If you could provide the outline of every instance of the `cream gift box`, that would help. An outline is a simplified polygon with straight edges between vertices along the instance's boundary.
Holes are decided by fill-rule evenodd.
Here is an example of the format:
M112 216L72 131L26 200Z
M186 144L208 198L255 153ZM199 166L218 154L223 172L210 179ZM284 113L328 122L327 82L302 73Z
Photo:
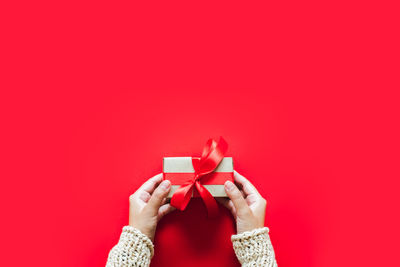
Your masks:
M167 198L171 198L174 193L180 186L186 182L193 180L195 175L195 171L193 165L192 160L199 160L199 158L193 157L163 157L163 171L164 179L171 180L171 190ZM227 197L224 189L224 185L225 181L229 180L233 182L233 161L232 157L224 157L220 163L214 171L201 177L200 182L214 197ZM199 197L197 190L194 190L193 197Z

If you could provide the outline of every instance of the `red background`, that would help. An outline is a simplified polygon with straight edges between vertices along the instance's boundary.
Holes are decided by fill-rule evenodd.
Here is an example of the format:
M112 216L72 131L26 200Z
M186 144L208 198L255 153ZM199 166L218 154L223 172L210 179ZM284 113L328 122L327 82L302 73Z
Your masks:
M122 227L128 220L128 198L147 178L161 171L162 156L198 156L208 137L224 136L230 145L228 155L234 157L236 170L250 179L268 201L266 224L270 227L279 266L398 266L399 184L399 99L396 92L399 88L399 10L394 1L249 1L245 3L228 1L172 1L137 3L130 1L61 2L57 1L5 2L1 4L1 133L1 266L104 266L108 252L117 241ZM201 202L193 201L185 212L168 215L160 224L156 236L153 266L238 266L230 242L230 235L235 232L232 219L225 209L217 220L208 220Z

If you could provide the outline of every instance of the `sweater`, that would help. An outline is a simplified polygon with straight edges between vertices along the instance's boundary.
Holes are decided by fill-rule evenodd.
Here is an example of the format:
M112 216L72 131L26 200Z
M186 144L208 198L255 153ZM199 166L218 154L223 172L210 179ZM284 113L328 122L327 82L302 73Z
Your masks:
M130 226L124 226L119 241L110 251L107 262L106 267L147 267L150 265L150 261L154 254L154 246L151 240L137 229ZM257 266L264 267L277 267L275 255L269 236L269 229L266 227L231 236L231 239L236 256L243 267Z

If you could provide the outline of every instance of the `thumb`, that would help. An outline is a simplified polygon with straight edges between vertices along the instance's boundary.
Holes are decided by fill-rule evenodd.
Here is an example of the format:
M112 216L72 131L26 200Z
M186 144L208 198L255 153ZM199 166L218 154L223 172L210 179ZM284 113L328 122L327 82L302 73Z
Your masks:
M167 196L170 190L171 186L171 185L170 181L166 180L164 180L155 190L149 200L146 206L146 209L150 212L152 216L154 216L158 215L158 211L161 206L163 203L163 201Z
M228 196L231 200L235 208L237 216L246 216L251 213L251 211L247 204L247 203L242 194L235 184L230 181L226 181L225 184L225 190Z

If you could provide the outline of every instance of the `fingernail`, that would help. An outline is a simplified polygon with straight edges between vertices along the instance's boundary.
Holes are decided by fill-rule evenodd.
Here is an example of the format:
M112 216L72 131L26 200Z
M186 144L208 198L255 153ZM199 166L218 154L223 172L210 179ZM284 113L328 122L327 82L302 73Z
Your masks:
M234 184L230 181L226 181L225 184L225 188L229 191L233 189L234 188Z
M169 189L171 184L169 180L165 180L160 184L160 188L165 191Z

